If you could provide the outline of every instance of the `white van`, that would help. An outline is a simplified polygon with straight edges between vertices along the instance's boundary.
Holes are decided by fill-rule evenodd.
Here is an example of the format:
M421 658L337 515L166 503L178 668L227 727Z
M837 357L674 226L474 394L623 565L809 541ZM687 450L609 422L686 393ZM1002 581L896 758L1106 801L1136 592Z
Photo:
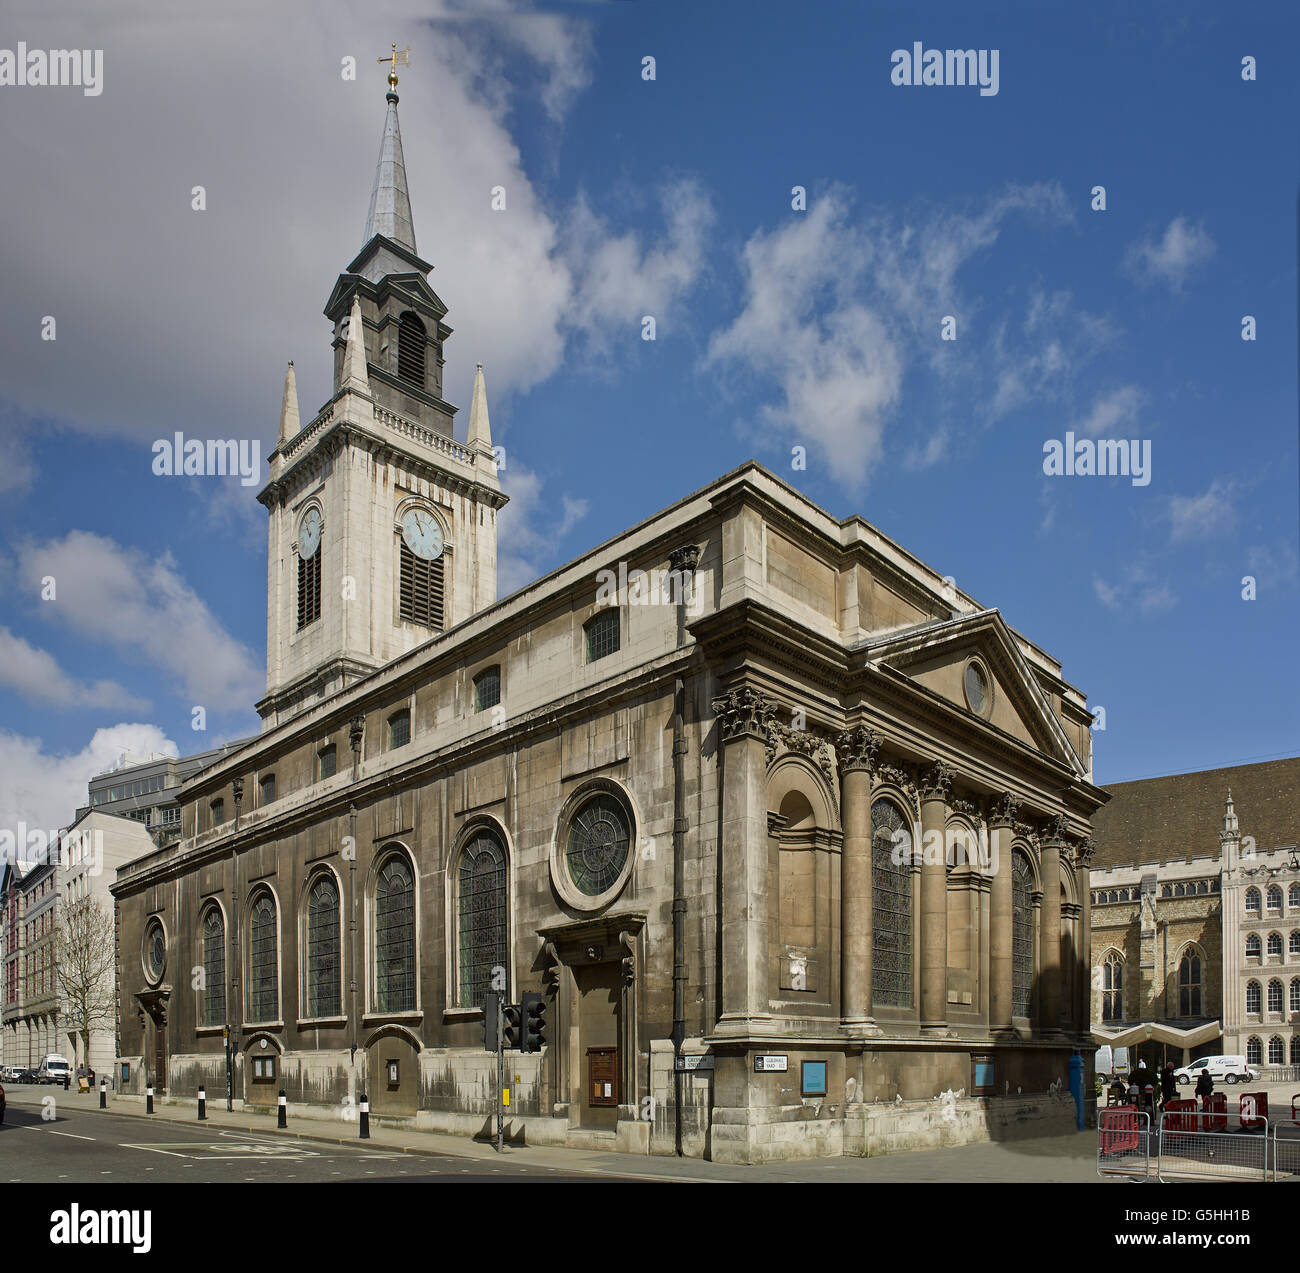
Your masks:
M45 1084L62 1084L64 1080L71 1072L68 1060L59 1054L47 1054L38 1068L38 1083Z
M1240 1055L1217 1055L1200 1058L1189 1065L1175 1071L1176 1080L1181 1085L1194 1084L1203 1071L1207 1071L1213 1081L1231 1085L1241 1082L1253 1081L1259 1078L1259 1070L1247 1065L1245 1057Z

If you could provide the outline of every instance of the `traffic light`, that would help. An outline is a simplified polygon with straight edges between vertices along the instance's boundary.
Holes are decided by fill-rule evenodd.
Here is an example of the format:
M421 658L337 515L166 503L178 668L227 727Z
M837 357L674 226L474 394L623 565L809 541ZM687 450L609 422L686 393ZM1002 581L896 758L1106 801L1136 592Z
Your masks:
M499 993L495 991L486 991L484 999L484 1050L494 1054L497 1050L498 1003Z
M523 1029L521 1050L525 1053L540 1052L545 1042L545 1003L541 995L534 992L525 992L522 997Z
M507 1050L516 1050L521 1048L523 1035L523 1015L520 1006L511 1004L503 1007L503 1020L504 1024L503 1047Z

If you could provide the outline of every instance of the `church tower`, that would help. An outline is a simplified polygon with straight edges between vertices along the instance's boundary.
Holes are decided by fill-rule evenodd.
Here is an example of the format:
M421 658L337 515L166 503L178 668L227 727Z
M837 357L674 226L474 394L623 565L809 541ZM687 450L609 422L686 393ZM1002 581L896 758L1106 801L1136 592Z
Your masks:
M387 109L362 248L336 282L323 312L333 325L333 394L313 420L300 426L294 365L288 364L277 444L270 456L270 478L258 497L268 510L267 692L257 706L266 730L373 672L399 654L460 623L496 600L496 518L506 499L500 488L491 440L482 365L477 368L466 443L454 440L455 408L443 398L444 345L452 333L446 307L427 281L433 266L418 255L401 142L395 69L390 75Z

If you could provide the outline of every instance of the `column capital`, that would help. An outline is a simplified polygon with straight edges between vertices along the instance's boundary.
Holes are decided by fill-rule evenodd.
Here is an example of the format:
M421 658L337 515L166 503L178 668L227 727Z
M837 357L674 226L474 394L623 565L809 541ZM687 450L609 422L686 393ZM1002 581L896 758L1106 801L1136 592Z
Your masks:
M750 686L739 686L713 700L711 706L720 723L723 743L746 737L767 741L775 723L776 704Z
M1094 838L1090 836L1083 839L1077 845L1076 854L1078 863L1086 869L1090 867L1095 855L1096 847Z
M701 553L700 547L694 543L673 549L669 554L671 570L688 574L693 574L696 570Z
M988 815L989 827L1015 827L1021 803L1010 792L1003 792L990 806Z
M1041 849L1054 848L1062 850L1067 849L1067 820L1063 814L1058 814L1044 824L1041 833Z
M944 761L936 761L920 772L918 784L923 802L942 799L946 802L952 790L953 782L953 774L951 769Z
M871 774L875 770L879 751L882 745L882 738L864 725L858 725L851 729L839 732L835 740L842 773L857 770L864 770Z

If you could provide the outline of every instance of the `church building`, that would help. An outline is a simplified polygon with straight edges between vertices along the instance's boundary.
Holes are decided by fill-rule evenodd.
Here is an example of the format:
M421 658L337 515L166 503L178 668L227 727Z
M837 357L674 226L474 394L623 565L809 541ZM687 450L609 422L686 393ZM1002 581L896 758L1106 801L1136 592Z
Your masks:
M497 517L503 505L480 366L463 441L442 391L448 313L416 248L393 78L363 245L329 294L334 394L318 415L301 425L291 364L262 503L268 512L267 682L259 737L194 776L182 790L182 835L118 872L120 1076L131 1094L151 1083L160 1099L221 1098L230 1072L235 1102L322 1106L346 1118L365 1094L374 1117L469 1135L487 1133L497 1110L495 1058L483 1048L486 991L543 995L546 1026L541 1052L510 1055L510 1140L750 1162L892 1150L1066 1130L1075 1124L1067 1083L1073 1053L1091 1065L1088 872L1091 816L1107 797L1092 783L1090 713L1054 658L860 517L834 518L754 461L746 463L508 597L496 600Z

